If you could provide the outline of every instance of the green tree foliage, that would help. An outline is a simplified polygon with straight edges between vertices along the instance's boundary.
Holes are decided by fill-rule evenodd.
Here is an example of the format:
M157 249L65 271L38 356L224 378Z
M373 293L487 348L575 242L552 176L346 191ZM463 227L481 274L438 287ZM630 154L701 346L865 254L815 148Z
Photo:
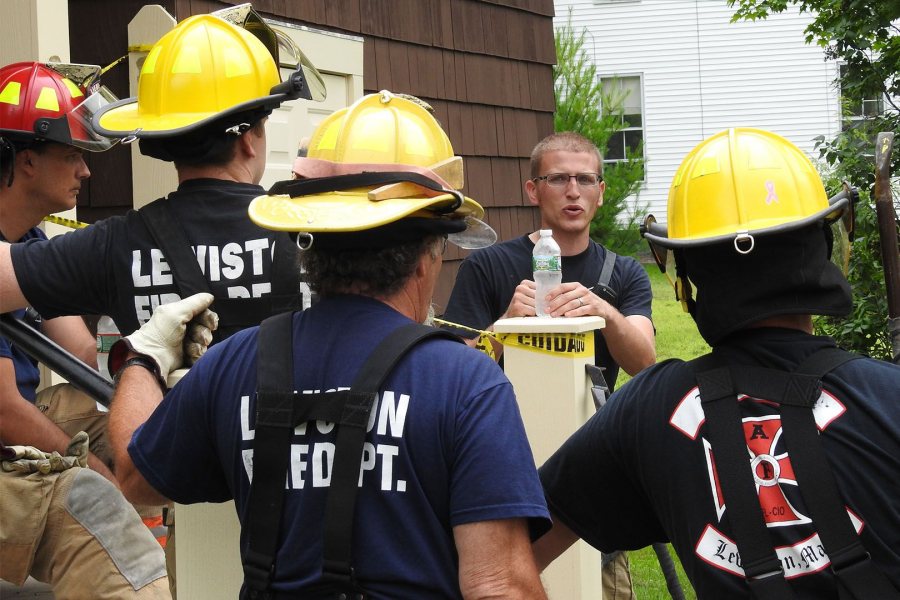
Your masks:
M555 132L574 131L586 137L602 150L606 149L611 136L627 126L623 119L624 112L623 103L625 97L621 92L605 90L597 74L595 65L585 51L586 29L576 32L572 25L570 11L568 22L555 31L557 63L553 70L556 111L554 118ZM639 147L624 160L604 168L606 187L603 206L597 213L591 225L591 237L619 253L634 254L641 246L638 226L647 208L626 201L629 196L637 197L643 178L643 150Z
M900 19L900 0L728 0L729 6L738 7L731 21L762 19L796 5L803 11L814 15L805 31L807 43L815 43L824 48L827 59L837 60L846 65L840 83L845 116L851 113L851 107L860 107L864 99L882 99L886 109L883 114L845 121L845 127L834 139L818 138L816 146L824 163L826 185L830 193L837 192L841 179L859 188L860 201L856 208L857 218L856 234L849 260L848 278L853 289L854 309L847 319L821 318L816 320L817 332L833 336L843 347L879 358L890 360L890 344L887 332L888 312L877 222L871 192L874 182L874 145L878 131L900 131L900 108L896 100L900 95L900 30L893 22ZM895 144L892 160L892 174L900 174L900 148ZM895 191L895 214L900 195Z
M815 321L816 333L833 337L840 346L875 358L891 360L891 347L887 324L888 307L884 272L881 259L881 251L876 213L867 190L860 189L860 201L856 204L855 235L850 254L848 279L851 284L854 302L852 312L846 318L828 317L817 317ZM839 188L838 177L826 177L826 185L831 193ZM835 244L833 261L841 265L839 244Z

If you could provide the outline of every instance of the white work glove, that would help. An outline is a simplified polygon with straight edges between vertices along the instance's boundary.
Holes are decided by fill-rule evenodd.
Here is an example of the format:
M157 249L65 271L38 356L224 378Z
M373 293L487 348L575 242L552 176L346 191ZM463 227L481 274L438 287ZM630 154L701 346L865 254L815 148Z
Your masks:
M121 367L128 350L149 357L156 365L158 369L157 375L163 383L171 371L184 365L186 355L196 360L203 354L212 338L211 331L217 327L218 316L208 308L215 298L210 293L199 293L182 300L163 305L155 309L149 321L138 330L122 339L111 348L109 359L115 373Z

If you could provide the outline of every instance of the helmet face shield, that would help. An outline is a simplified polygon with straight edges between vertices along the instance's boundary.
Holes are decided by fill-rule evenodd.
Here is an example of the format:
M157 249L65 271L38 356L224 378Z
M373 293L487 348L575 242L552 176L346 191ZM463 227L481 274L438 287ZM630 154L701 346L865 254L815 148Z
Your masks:
M98 65L91 65L67 63L54 63L50 62L41 64L45 67L51 69L90 93L92 93L91 87L98 84L97 83L102 70Z
M72 138L71 145L93 152L105 151L115 145L119 140L102 136L93 130L91 123L94 115L102 108L117 101L117 97L105 86L101 86L90 95L64 118L67 119Z
M654 215L650 214L645 219L640 228L641 234L647 241L651 253L657 266L672 286L676 293L676 300L683 301L687 298L683 284L678 277L674 250L660 244L656 240L667 236L667 227L658 223Z
M851 250L851 237L843 218L829 224L830 230L830 236L832 245L831 256L831 261L841 269L842 274L846 277L849 272L849 262Z
M290 68L301 72L310 97L306 99L318 102L325 100L327 93L325 83L320 73L295 42L281 31L273 30L277 39L279 51L278 63L280 67Z
M274 29L253 9L251 4L247 3L226 8L210 13L251 33L260 40L269 52L277 65L281 68L288 68L302 75L308 95L307 99L315 101L323 101L326 97L326 89L324 81L320 73L295 42L288 36L282 32Z
M647 240L650 251L658 267L662 273L667 273L667 264L670 253L666 247L656 243L649 237L644 234L649 233L665 236L665 226L658 224L654 215L648 214L640 228L642 234Z
M840 205L843 199L848 199L839 218L826 219L826 224L830 227L829 240L832 245L831 254L831 261L840 268L845 277L849 272L849 262L851 250L851 243L854 239L855 229L855 205L859 198L858 190L850 185L845 180L842 184L842 191L829 199L829 205Z
M448 240L463 249L470 250L484 248L494 244L497 240L497 234L488 224L472 215L466 215L463 220L466 225L466 229L460 232L448 234Z

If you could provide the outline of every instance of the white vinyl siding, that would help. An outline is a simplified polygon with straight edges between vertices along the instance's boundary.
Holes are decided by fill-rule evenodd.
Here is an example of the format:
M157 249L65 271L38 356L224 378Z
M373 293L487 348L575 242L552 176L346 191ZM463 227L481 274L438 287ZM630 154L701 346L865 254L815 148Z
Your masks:
M745 126L760 127L784 136L815 157L814 138L820 135L832 138L841 128L835 62L825 62L822 48L806 44L804 30L812 18L795 8L759 21L729 23L733 13L724 0L645 0L633 3L599 3L594 0L555 0L557 27L565 23L571 6L574 29L587 28L586 50L596 63L599 77L641 74L643 87L643 125L646 180L640 192L640 204L649 203L649 211L665 222L667 193L673 174L687 152L705 138L728 127Z

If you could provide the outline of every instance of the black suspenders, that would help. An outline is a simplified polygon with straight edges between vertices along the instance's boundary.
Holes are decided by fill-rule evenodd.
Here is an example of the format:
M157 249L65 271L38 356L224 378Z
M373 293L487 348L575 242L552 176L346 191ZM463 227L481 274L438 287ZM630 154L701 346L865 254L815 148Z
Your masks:
M216 342L241 329L255 325L271 315L291 310L300 310L299 269L297 262L297 247L285 233L275 242L271 280L272 292L258 298L216 298L212 307L219 316L219 327L213 334ZM209 284L202 272L184 230L171 214L167 199L159 199L141 208L138 213L165 257L171 269L175 286L182 298L201 292L211 293Z
M365 598L365 592L357 584L351 558L354 515L360 465L368 420L380 387L397 362L416 344L428 338L439 337L460 341L458 337L443 330L415 324L400 327L386 337L371 353L354 380L350 389L331 393L295 394L293 378L293 340L292 313L286 313L264 320L259 329L258 380L252 478L245 526L248 532L248 548L243 561L245 583L241 598L262 599L274 597L268 589L279 544L279 533L290 454L291 439L295 426L306 421L324 420L336 424L335 452L324 518L324 562L321 591L354 600Z
M606 248L606 256L595 289L595 293L614 307L618 307L618 300L616 291L612 288L609 285L614 270L617 254Z
M863 546L848 516L822 446L812 409L821 392L821 380L829 371L846 362L861 357L835 348L827 348L811 355L792 373L759 367L729 366L712 353L690 362L695 372L711 445L730 523L741 558L746 580L754 597L760 600L790 600L796 597L785 579L782 566L773 548L760 507L751 468L737 398L738 392L779 403L784 438L801 494L829 559L841 600L900 599L900 594L873 562Z

